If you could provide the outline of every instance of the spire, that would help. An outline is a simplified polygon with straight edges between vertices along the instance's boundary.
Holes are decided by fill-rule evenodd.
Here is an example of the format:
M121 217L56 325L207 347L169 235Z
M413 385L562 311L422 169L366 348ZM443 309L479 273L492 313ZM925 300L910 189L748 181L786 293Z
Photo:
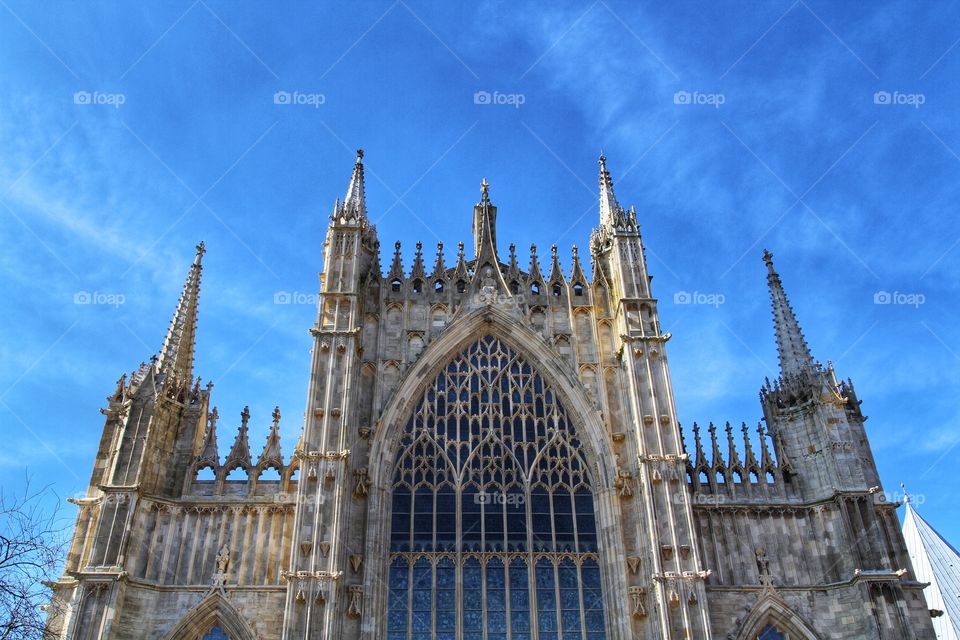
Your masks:
M475 249L475 258L479 265L483 262L498 265L496 238L496 225L497 209L491 202L489 196L489 189L490 185L484 177L481 183L481 201L475 205L473 216L473 230Z
M354 217L361 220L366 220L366 211L363 158L364 154L363 149L357 149L357 157L346 195L341 207L345 217L349 218Z
M437 281L442 281L444 278L446 273L446 269L443 252L443 242L437 242L437 255L433 272L430 277Z
M551 283L564 283L564 276L559 262L557 245L555 244L551 246L552 262L549 279Z
M529 273L528 280L531 284L537 284L541 286L545 283L540 269L536 245L531 243L530 252L531 252Z
M157 361L157 371L185 381L189 384L192 377L202 266L202 257L206 250L202 240L196 247L196 254L185 283L174 315Z
M418 241L416 244L416 251L413 265L411 271L410 277L415 280L418 279L422 281L425 277L425 269L422 254L422 242Z
M387 279L393 281L403 281L404 277L404 273L402 264L401 247L401 243L399 240L395 242L395 251L390 270L387 276Z
M765 250L763 255L768 271L768 282L772 304L775 331L780 364L781 374L785 376L798 374L813 366L813 359L792 308L783 289L779 274L775 271L772 258L773 254Z
M224 466L228 468L239 466L249 469L251 465L251 458L248 439L248 423L250 416L249 407L245 406L241 414L241 425L233 445L225 461Z
M614 193L613 182L606 165L606 157L601 153L598 162L600 166L599 183L600 207L600 220L601 226L605 226L614 227L617 215L621 208L617 201Z
M215 468L219 466L219 457L216 432L217 422L219 416L217 408L213 407L208 418L208 426L197 461L198 468L202 464L207 463Z
M586 287L588 281L582 270L579 258L577 245L572 245L572 259L571 282L575 285L579 285L583 287Z
M272 414L273 422L264 447L259 457L257 464L257 468L264 469L271 466L275 467L278 471L283 468L283 458L280 443L279 423L281 416L279 407L275 407Z

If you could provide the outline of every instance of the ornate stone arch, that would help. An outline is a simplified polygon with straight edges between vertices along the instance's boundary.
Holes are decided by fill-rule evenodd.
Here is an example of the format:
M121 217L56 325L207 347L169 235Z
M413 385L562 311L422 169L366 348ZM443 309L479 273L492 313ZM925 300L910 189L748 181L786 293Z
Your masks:
M781 632L787 635L788 640L821 640L821 636L816 633L811 626L795 612L775 593L769 593L758 601L740 627L741 631L736 637L740 640L755 640L763 631L770 623Z
M198 640L215 626L219 625L232 640L256 640L256 636L233 605L220 593L214 592L202 600L165 636L165 640Z
M417 361L405 372L384 408L372 438L370 455L371 483L368 503L370 528L367 532L365 583L371 590L363 609L362 637L384 637L388 585L386 579L389 563L390 519L394 457L408 420L424 390L447 364L472 343L486 335L492 335L523 355L555 392L578 427L594 490L597 527L601 542L601 571L608 612L607 620L611 638L628 637L630 627L625 598L618 597L627 592L625 570L621 562L623 539L622 524L614 481L616 474L613 454L600 411L591 399L568 362L546 344L542 338L506 312L493 307L479 309L452 322L444 333L428 345Z

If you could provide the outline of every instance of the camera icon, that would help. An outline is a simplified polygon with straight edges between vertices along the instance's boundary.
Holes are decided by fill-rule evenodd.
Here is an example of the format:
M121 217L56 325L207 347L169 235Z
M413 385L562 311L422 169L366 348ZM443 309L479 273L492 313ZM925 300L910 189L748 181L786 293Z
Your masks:
M692 297L690 293L685 291L679 291L674 294L674 304L682 305L691 304L692 300Z
M873 100L874 104L882 105L891 103L891 96L890 92L884 91L876 91L873 96Z
M92 303L92 297L90 293L86 291L79 291L74 294L73 298L74 304L83 305L87 305Z
M884 291L878 291L873 295L874 304L882 305L886 305L891 304L892 300L891 293Z
M474 93L473 98L474 104L480 105L491 104L492 102L492 96L490 92L484 91L478 91Z
M478 492L474 497L474 504L487 504L491 502L491 497L488 493L484 492Z
M690 92L686 91L678 91L674 93L673 100L674 104L680 105L684 105L691 104L691 96Z
M273 97L274 104L281 105L291 104L291 100L292 98L290 92L284 91L276 91Z
M291 304L292 300L291 294L285 291L281 291L274 294L274 304L287 305Z
M92 96L90 92L86 91L78 91L73 94L73 100L74 104L79 105L86 105L91 104Z

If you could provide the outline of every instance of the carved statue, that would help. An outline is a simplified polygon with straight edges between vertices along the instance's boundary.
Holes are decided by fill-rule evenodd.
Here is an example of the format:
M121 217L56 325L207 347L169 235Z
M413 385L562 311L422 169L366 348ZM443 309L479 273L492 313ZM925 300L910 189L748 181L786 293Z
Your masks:
M218 552L216 558L218 573L225 574L227 571L230 559L230 551L225 543Z

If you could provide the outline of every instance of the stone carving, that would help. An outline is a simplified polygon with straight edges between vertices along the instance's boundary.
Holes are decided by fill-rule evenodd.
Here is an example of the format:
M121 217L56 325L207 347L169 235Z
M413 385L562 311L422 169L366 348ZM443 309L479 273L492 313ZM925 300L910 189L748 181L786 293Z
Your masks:
M227 573L230 561L230 551L227 545L225 543L216 554L216 566L217 570L212 577L213 584L216 586L221 586L225 584L227 579Z
M363 556L359 554L351 554L349 557L350 566L355 574L359 573L363 560Z
M368 487L370 483L368 476L368 468L361 468L354 471L355 484L353 494L356 498L361 499L367 497L368 493Z
M640 556L628 556L627 559L628 568L632 574L636 574L640 568L641 560Z
M362 610L362 605L363 587L360 585L352 585L348 587L349 601L347 612L348 617L357 618L361 616Z
M633 586L629 588L631 616L635 618L644 618L648 616L646 605L646 591L644 588L637 586Z
M619 497L629 497L633 496L633 491L632 487L633 481L633 477L631 472L627 470L619 469L613 485L617 488Z

